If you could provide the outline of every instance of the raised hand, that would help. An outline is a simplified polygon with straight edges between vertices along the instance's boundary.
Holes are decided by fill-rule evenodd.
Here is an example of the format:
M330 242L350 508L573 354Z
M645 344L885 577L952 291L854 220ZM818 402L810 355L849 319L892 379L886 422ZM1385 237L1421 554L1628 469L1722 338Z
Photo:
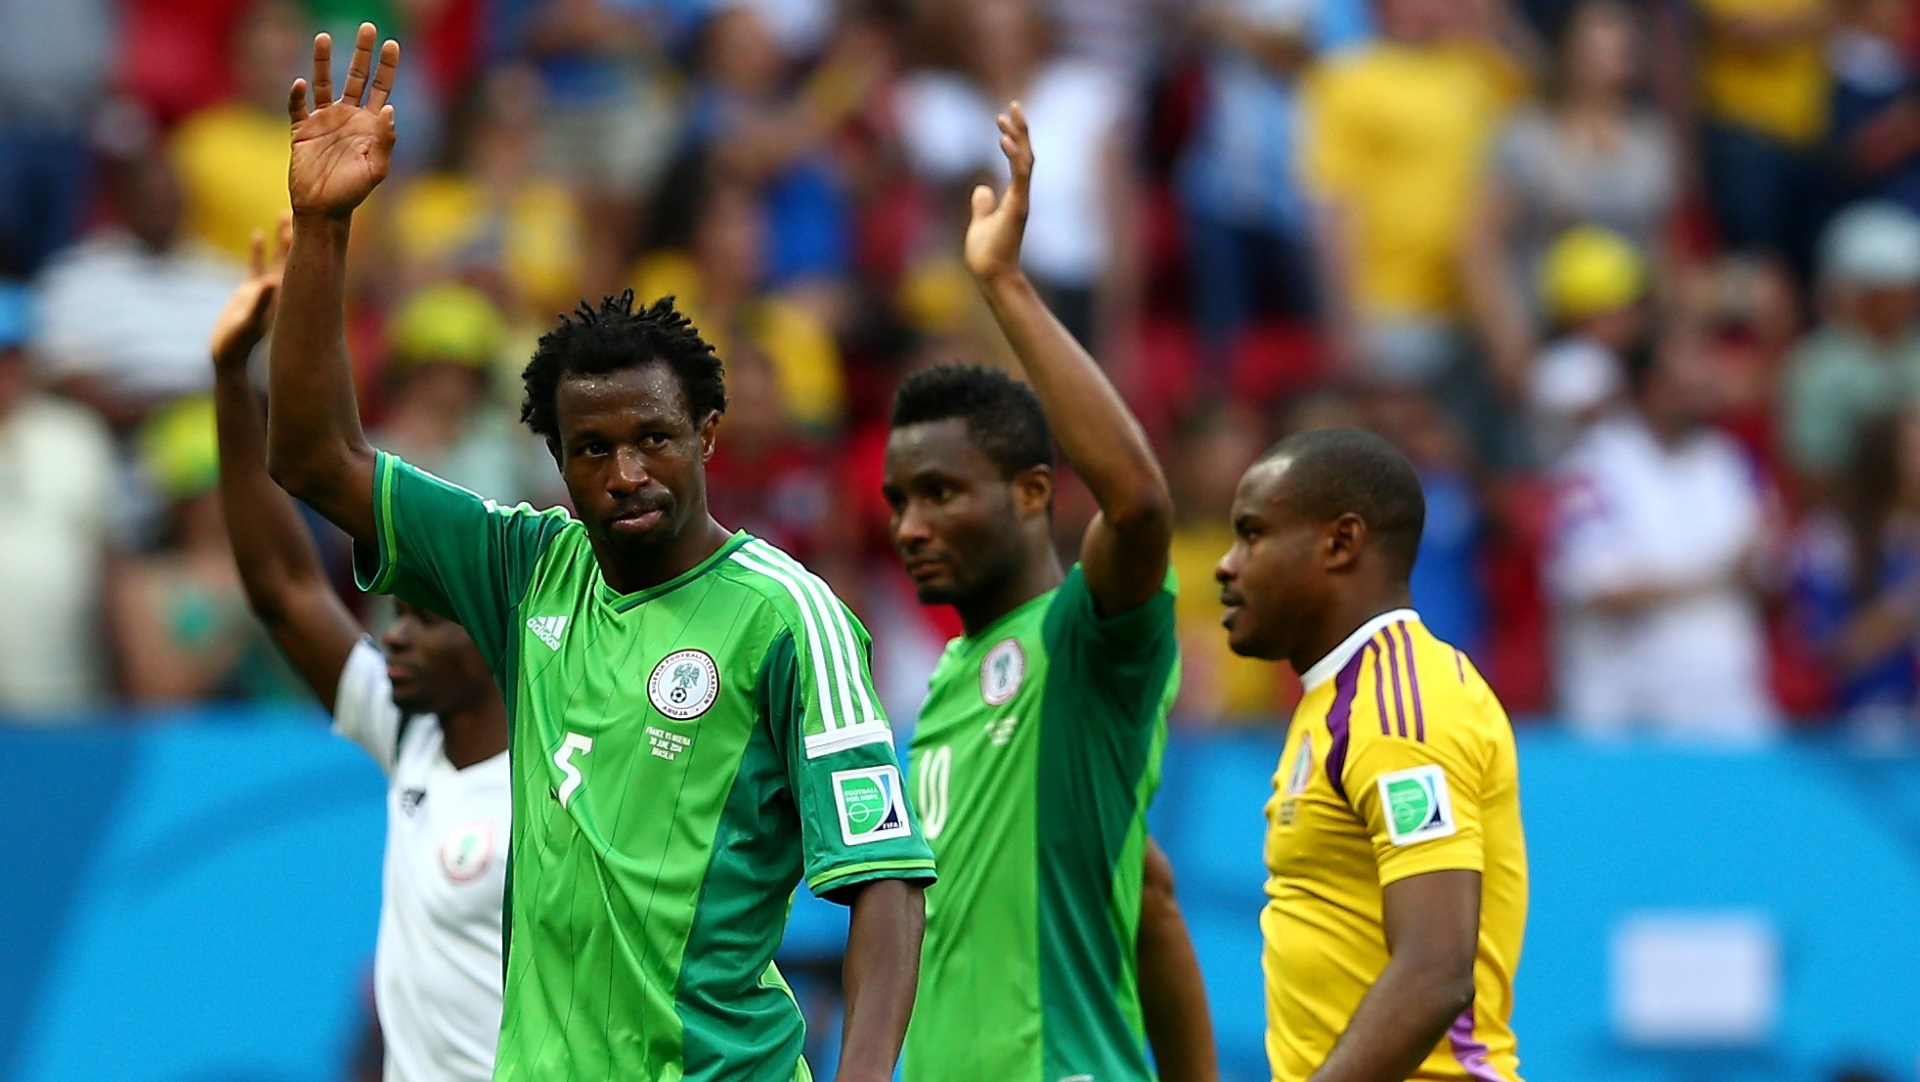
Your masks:
M264 234L257 229L253 232L248 277L233 292L215 323L211 341L211 353L216 371L244 370L254 348L266 336L291 241L291 216L282 218L273 255L269 259Z
M997 202L991 188L986 185L976 186L971 195L971 220L964 240L964 259L973 275L982 283L1019 271L1021 245L1028 213L1030 181L1034 160L1026 119L1018 101L996 119L1001 132L1000 146L1011 167L1011 181L1005 194Z
M346 218L387 175L395 135L393 107L387 102L394 84L400 52L398 41L388 40L380 49L377 68L373 65L377 29L369 22L359 28L349 72L339 99L333 97L330 35L323 33L315 37L311 88L313 105L309 110L309 82L298 78L290 89L288 106L291 128L289 191L294 214Z

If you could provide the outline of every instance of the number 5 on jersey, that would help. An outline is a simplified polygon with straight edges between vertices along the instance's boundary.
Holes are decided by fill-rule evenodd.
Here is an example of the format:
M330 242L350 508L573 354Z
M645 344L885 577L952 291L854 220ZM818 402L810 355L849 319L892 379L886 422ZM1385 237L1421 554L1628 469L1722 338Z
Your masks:
M590 753L593 747L592 738L573 733L567 733L561 747L553 754L553 761L565 777L557 792L557 797L563 808L568 806L572 797L583 782L583 777L578 767L573 763L572 758L575 752L584 755Z

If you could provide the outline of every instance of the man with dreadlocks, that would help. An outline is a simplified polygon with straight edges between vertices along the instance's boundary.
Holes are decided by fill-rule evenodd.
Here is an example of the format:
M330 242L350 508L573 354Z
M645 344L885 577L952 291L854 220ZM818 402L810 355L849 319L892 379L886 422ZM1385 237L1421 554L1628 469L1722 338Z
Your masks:
M271 352L270 466L277 481L355 536L359 581L465 626L502 689L510 715L513 808L506 980L496 1079L695 1078L788 1082L807 1079L800 1011L772 963L797 881L853 908L845 966L847 1011L838 1080L884 1082L891 1077L914 997L931 855L904 796L890 731L870 679L868 633L823 582L774 546L722 527L708 514L704 474L726 403L720 359L666 299L636 311L631 293L581 310L545 335L525 372L524 421L547 442L579 515L498 507L367 445L358 419L343 336L344 269L350 215L385 175L394 138L389 95L400 50L388 41L374 66L375 28L362 25L342 98L332 98L329 38L315 39L311 109L305 79L293 84L289 184L295 224Z

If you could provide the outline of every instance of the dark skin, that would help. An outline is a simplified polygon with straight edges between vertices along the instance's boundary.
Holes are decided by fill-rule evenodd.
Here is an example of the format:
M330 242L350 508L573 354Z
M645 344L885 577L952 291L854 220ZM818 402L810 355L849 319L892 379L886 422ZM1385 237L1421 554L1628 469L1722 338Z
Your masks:
M1231 512L1236 542L1216 568L1231 648L1240 655L1288 662L1303 673L1373 617L1411 605L1404 562L1389 554L1361 515L1349 512L1323 522L1302 511L1288 480L1293 460L1283 456L1256 464L1241 480ZM1382 919L1390 960L1359 1005L1333 1050L1311 1078L1316 1082L1400 1082L1429 1056L1474 996L1473 973L1479 930L1481 874L1470 870L1449 870L1410 876L1383 889Z
M1034 158L1024 113L1016 102L998 120L1001 148L1011 167L1012 181L1001 198L985 185L974 191L964 253L969 269L1036 393L1067 459L1086 482L1100 509L1083 537L1079 560L1098 613L1109 618L1132 611L1157 596L1166 577L1173 527L1172 496L1142 428L1096 362L1049 311L1019 265ZM923 604L953 604L968 635L977 635L1001 616L1061 585L1065 573L1052 540L1050 514L1055 484L1050 467L1037 464L1010 477L974 443L964 419L952 419L896 428L889 437L884 493L892 509L892 537ZM1199 967L1173 891L1172 868L1149 840L1137 952L1147 1032L1162 1077L1172 1082L1208 1082L1218 1076L1213 1039Z
M250 276L235 291L216 324L211 347L223 514L248 603L324 706L333 707L344 662L363 633L329 582L313 543L291 500L268 477L262 405L247 378L248 359L269 328L282 268L265 260L262 238L256 233ZM478 651L461 626L403 602L383 638L395 704L408 713L437 714L444 738L444 754L457 770L482 762L507 750L505 706ZM285 225L278 251L284 252L290 225Z
M268 460L273 479L362 542L375 543L375 452L363 434L351 380L344 330L346 252L352 214L387 175L395 136L390 96L401 53L397 41L380 45L373 25L362 24L340 98L335 99L331 79L331 40L325 33L315 38L312 80L295 80L287 101L292 133L288 187L293 211L292 244L280 291L270 362L270 394L283 405L269 417ZM602 376L564 380L557 391L555 457L588 533L602 574L613 590L631 592L667 581L714 553L728 536L706 511L704 469L718 418L692 418L678 382L660 365L644 365ZM896 1063L916 987L924 902L921 888L899 880L881 880L852 889L842 899L854 909L844 974L849 996L839 1078L851 1082L888 1082Z

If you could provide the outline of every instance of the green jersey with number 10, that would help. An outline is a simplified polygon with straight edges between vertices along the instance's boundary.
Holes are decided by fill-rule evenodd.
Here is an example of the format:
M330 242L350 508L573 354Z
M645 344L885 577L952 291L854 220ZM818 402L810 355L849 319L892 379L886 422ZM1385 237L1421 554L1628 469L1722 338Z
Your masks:
M1168 711L1179 682L1171 581L1151 602L1112 619L1100 619L1080 567L1075 567L1058 589L1031 600L976 635L952 641L938 666L912 742L911 780L926 832L941 868L941 881L929 890L921 980L904 1056L905 1082L1060 1082L1138 1082L1150 1078L1137 985L1136 946L1146 834L1144 815L1157 785Z
M607 1078L784 1082L808 1078L800 1010L772 962L798 881L827 896L875 878L931 880L934 865L902 786L889 729L869 677L867 632L822 582L780 550L742 533L683 576L640 593L618 595L604 582L581 524L561 511L505 509L381 453L376 482L377 553L357 551L360 582L460 621L492 668L511 713L513 808L505 996L496 1079Z

